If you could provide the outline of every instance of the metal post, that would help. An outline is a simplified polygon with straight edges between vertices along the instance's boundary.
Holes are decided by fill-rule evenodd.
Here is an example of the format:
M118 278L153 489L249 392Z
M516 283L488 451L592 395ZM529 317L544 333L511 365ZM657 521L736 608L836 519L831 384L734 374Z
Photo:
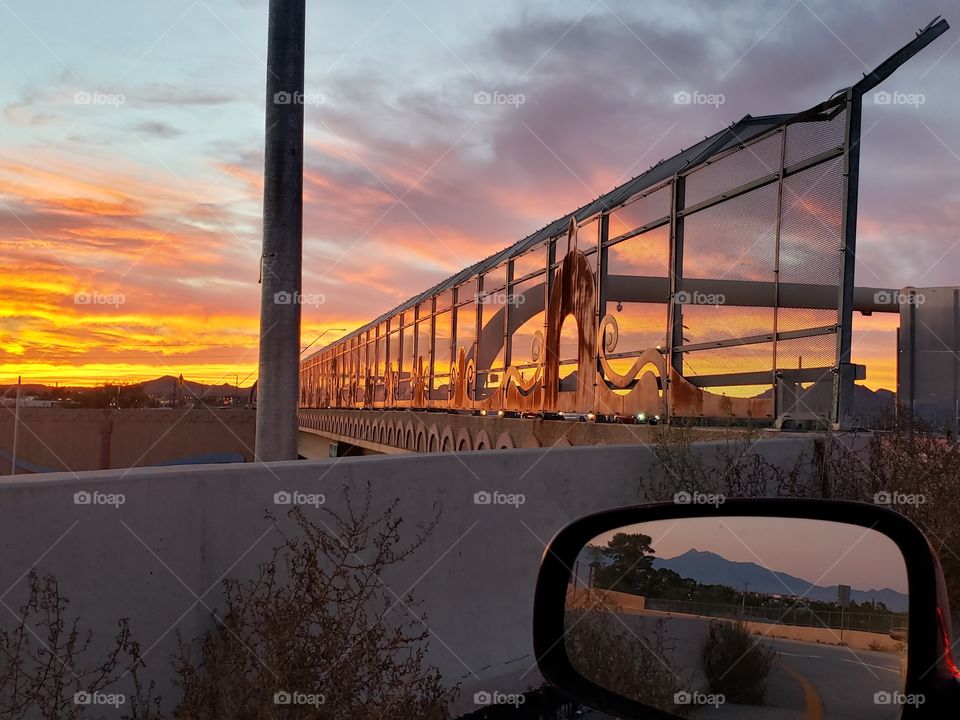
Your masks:
M596 294L595 315L595 327L599 328L602 320L606 314L607 294L607 284L606 280L608 264L607 249L605 245L609 238L609 209L601 214L599 224L599 235L597 243L597 271L595 281ZM593 393L592 410L597 417L617 408L599 407L598 400L599 395L597 388L599 384L597 378L603 378L599 357L603 351L604 336L598 335L596 347L593 359Z
M833 426L841 428L851 420L853 408L853 393L856 369L850 361L852 325L854 272L856 249L856 228L859 176L859 163L863 96L891 75L902 65L949 29L949 23L937 16L910 41L846 91L847 119L844 153L844 173L847 180L843 206L843 220L841 254L837 344L837 363L832 412Z
M840 255L838 326L836 351L837 363L831 421L836 429L845 429L852 415L855 369L851 363L852 325L854 281L856 250L856 234L862 104L862 94L854 87L847 91L846 105L847 109L844 160L844 174L846 178L846 190L843 202L843 222Z
M17 390L15 402L14 424L11 463L11 475L17 474L17 457L20 416L22 377L18 376Z
M954 412L953 416L952 435L955 443L960 438L960 434L958 426L958 406L958 400L960 400L960 356L957 355L960 350L960 293L956 288L953 292L953 317L954 321L953 334L953 340L951 348L953 371L953 406Z
M667 402L668 422L672 423L676 420L671 400L671 378L674 373L683 376L683 355L674 349L683 345L683 318L682 307L677 301L677 294L680 290L683 266L683 218L681 214L684 207L685 183L684 176L677 174L674 179L672 186L670 229L671 240L670 247L670 267L667 342L668 355L667 370L664 386Z
M780 383L778 377L779 365L778 346L780 300L780 263L783 205L784 173L786 162L786 143L788 128L781 128L779 175L777 183L777 202L773 277L774 281L773 304L772 391L773 405L773 416L776 420L784 411L780 396Z
M300 304L302 255L303 110L305 36L305 0L270 0L269 11L264 175L262 281L255 456L260 461L297 459L298 454L298 401L301 311Z

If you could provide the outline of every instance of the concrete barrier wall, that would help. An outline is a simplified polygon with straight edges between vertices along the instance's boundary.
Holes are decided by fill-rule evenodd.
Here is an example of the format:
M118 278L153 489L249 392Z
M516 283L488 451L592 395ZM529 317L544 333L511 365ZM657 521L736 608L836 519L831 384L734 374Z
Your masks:
M848 629L843 630L842 641L839 629L825 627L801 626L779 623L768 623L748 620L743 622L751 632L768 637L788 639L819 644L836 645L843 645L859 649L898 652L903 644L886 634ZM641 614L652 617L677 618L694 618L706 621L716 620L730 623L731 619L684 613L651 610L646 608L646 597L617 591L597 590L598 596L622 613ZM574 595L581 595L584 591L579 587Z
M841 638L839 629L835 628L803 626L752 621L743 621L745 625L751 633L761 635L765 637L786 639L809 643L839 646L847 646L858 649L891 652L898 652L904 644L884 634L858 630L845 629ZM650 610L640 607L621 606L624 612L641 613L646 616L652 617L696 619L705 622L713 621L732 622L730 618L716 618L707 616Z
M242 455L246 461L252 460L255 435L255 410L186 409L123 409L117 410L85 409L21 408L21 424L18 442L18 459L46 469L78 471L153 465L213 453L232 453ZM12 451L14 417L12 409L0 411L0 453L7 459L0 459L0 474L10 472L9 455Z
M473 693L479 690L525 691L540 686L531 647L532 598L536 573L546 541L566 523L589 512L638 502L640 488L659 473L649 447L635 446L386 456L262 464L154 468L0 478L0 601L14 609L26 597L25 574L32 568L56 575L83 627L93 630L97 642L106 642L120 617L129 617L134 634L146 652L148 673L172 703L170 655L175 649L175 630L190 639L211 628L210 608L222 607L221 584L224 577L249 578L280 539L264 511L280 511L282 525L290 524L272 499L279 490L324 493L330 510L344 509L344 487L357 494L371 482L376 504L382 507L395 497L408 534L440 508L442 518L425 548L383 579L400 597L409 589L422 602L415 610L431 629L429 661L440 668L447 683L462 683L463 691L457 712L471 710ZM756 453L789 466L809 440L766 440L755 447ZM74 504L77 491L124 494L120 507ZM521 493L524 502L517 506L474 503L476 492ZM706 457L717 451L715 445L698 446ZM400 604L392 610L401 620L407 611ZM17 622L5 610L0 622Z
M838 629L796 626L749 621L745 623L750 631L767 637L788 639L818 644L835 645L841 645L863 650L876 650L890 652L898 652L903 644L883 634L857 630L844 630L842 638Z

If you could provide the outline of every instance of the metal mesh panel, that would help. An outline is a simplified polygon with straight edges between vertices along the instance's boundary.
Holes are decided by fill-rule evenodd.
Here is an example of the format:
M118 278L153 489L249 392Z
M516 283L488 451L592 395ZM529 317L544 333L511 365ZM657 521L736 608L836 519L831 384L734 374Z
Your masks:
M838 312L836 308L829 309L788 308L780 307L777 311L777 328L779 333L831 326L835 326L838 320Z
M841 147L845 140L847 110L843 109L833 120L795 123L787 126L786 131L786 141L785 166L787 167L832 149Z
M699 343L729 339L772 334L773 328L774 308L770 307L742 307L718 305L684 304L681 310L684 329L683 333L685 344Z
M763 385L743 385L716 387L709 389L709 393L723 397L736 398L771 398L773 391L773 386L765 384ZM770 415L757 415L761 417L772 419Z
M637 228L651 223L662 218L667 217L670 213L671 186L667 185L659 190L631 202L611 212L609 218L608 238L612 239L627 233Z
M779 172L781 160L781 136L779 132L771 136L712 162L686 176L685 206L689 207L764 176Z
M523 277L535 272L542 272L546 270L547 264L547 248L546 244L541 244L527 251L522 255L514 259L513 264L513 278L516 279Z
M542 346L546 318L546 314L542 309L534 313L532 309L545 306L542 299L546 290L543 276L538 276L513 286L511 298L517 298L508 305L508 328L511 353L511 364L521 368L522 375L525 369L521 367L533 361L540 351L535 349L535 345ZM537 294L541 301L535 304ZM542 335L537 339L538 331ZM525 298L522 303L518 298Z
M832 371L836 355L836 335L824 335L812 337L782 341L777 344L778 392L779 412L797 418L825 418L829 416L833 402L833 395L836 376ZM813 379L797 382L789 371L801 369L820 369Z
M666 344L665 322L667 317L667 304L662 304L625 302L627 303L607 302L605 312L615 318L618 328L618 342L609 355L628 353L634 356L649 348L661 347Z
M631 275L667 277L669 270L669 225L663 225L609 246L607 254L607 262L606 273L613 275Z
M806 368L834 367L836 355L836 334L829 334L788 340L780 340L777 344L777 369L782 370L788 370Z
M836 352L845 184L843 155L783 177L783 185L778 180L682 217L682 275L674 299L682 327L683 346L746 341L750 343L683 352L682 371L689 380L713 394L744 398L772 398L776 389L779 410L799 417L828 418L832 410ZM846 131L846 113L842 110L832 120L797 123L750 146L745 147L686 175L683 208L722 196L747 183L781 171L781 151L785 149L784 164L788 167L843 147ZM800 338L775 340L774 327L780 334L827 328L831 331ZM797 370L824 369L820 376L809 379ZM783 374L774 385L774 367ZM752 385L729 385L738 380ZM778 236L778 199L781 211ZM735 297L723 297L725 290ZM763 382L769 372L770 384ZM796 307L808 304L822 307Z
M840 286L840 249L842 245L843 201L843 158L839 157L807 169L784 180L783 203L780 250L780 281L784 283L805 283Z
M686 375L688 367L692 376L701 376L728 373L754 372L771 371L771 383L772 381L773 355L773 342L750 345L710 349L684 353L684 366Z
M776 231L777 184L773 183L684 217L683 277L772 282L774 278L774 262Z
M683 353L683 371L685 376L712 394L731 397L747 398L772 397L773 391L773 343L763 343L752 345L721 348ZM750 372L762 373L770 371L770 382L761 384L737 385L730 384L730 380L715 383L698 381L698 377L706 380L706 376L725 375Z

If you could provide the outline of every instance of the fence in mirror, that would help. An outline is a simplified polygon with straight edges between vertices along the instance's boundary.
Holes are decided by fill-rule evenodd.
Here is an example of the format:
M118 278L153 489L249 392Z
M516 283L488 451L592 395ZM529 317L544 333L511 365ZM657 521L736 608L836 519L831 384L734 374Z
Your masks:
M546 678L584 703L617 717L800 720L859 720L942 717L937 708L956 701L957 674L949 653L948 617L939 566L918 528L892 511L856 503L790 500L743 500L712 506L657 505L618 510L582 519L559 533L546 552L537 589L535 635L538 661Z

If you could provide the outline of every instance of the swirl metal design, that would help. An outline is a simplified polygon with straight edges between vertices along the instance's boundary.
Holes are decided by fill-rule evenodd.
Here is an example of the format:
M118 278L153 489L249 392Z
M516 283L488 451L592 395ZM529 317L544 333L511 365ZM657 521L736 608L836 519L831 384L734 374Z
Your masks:
M472 399L470 395L470 390L474 385L476 373L473 358L467 359L465 348L459 347L457 353L457 358L451 369L451 383L453 390L453 404L463 406Z
M529 379L525 380L520 370L513 366L507 368L504 374L504 382L502 386L502 392L506 393L512 384L522 396L527 396L540 386L543 375L543 357L544 338L542 330L536 330L531 342L531 361L535 366L534 373Z
M626 373L620 374L613 370L607 356L614 352L619 341L619 328L615 317L608 314L600 322L598 331L599 359L603 373L603 377L608 386L617 389L632 389L637 383L640 376L645 372L651 372L656 376L658 390L662 393L663 383L663 378L665 370L663 358L660 352L653 348L645 350L639 357L635 358L632 365Z

